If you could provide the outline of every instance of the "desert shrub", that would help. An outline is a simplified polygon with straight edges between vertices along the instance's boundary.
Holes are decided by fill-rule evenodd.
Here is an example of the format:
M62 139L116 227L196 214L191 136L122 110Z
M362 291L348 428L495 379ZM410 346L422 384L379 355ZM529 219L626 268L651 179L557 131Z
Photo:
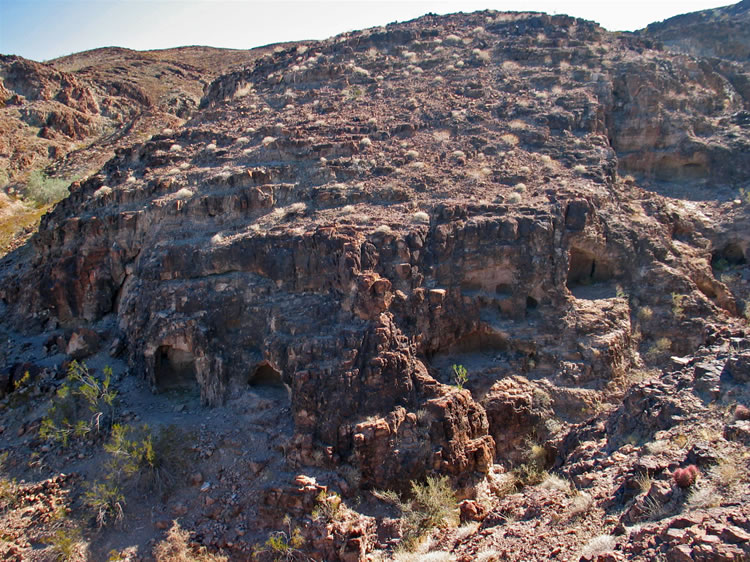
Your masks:
M635 478L635 482L638 486L641 493L647 494L650 490L652 486L653 482L653 477L647 472L643 472L638 474Z
M116 482L133 481L139 488L163 494L171 490L179 475L183 474L187 467L187 445L192 439L184 431L172 425L163 428L155 437L148 425L136 426L114 424L110 439L103 447L110 456L108 463L108 479Z
M721 501L721 496L713 485L709 483L704 483L704 485L692 487L687 499L686 504L689 509L703 509L720 506Z
M599 555L614 549L617 539L615 536L609 535L600 535L590 540L585 546L582 552L582 557L586 557L590 559L594 559Z
M314 520L323 520L327 522L335 520L339 514L342 507L342 501L340 496L334 492L328 494L322 490L316 498L316 504L311 515Z
M5 464L9 455L8 451L0 454L0 513L6 512L14 507L18 498L18 486L15 480L8 477L5 472Z
M653 315L653 311L651 307L647 306L642 306L644 307L639 308L637 314L638 319L642 321L647 321L651 319Z
M516 467L513 471L519 486L534 485L544 481L548 475L545 470L547 453L544 447L536 443L529 442L523 463Z
M98 528L101 528L110 524L110 523L121 524L124 518L124 512L125 498L119 487L114 483L108 480L103 482L93 482L87 491L84 496L84 505L90 509Z
M594 502L592 496L584 492L582 492L575 495L572 499L568 514L569 518L572 519L586 514L592 507Z
M746 476L746 470L743 462L734 457L729 457L720 460L716 466L712 467L710 471L711 475L717 484L723 489L729 489L735 486L740 482L744 480Z
M462 365L458 365L454 364L452 367L453 379L455 383L459 390L463 389L465 384L468 380L468 374L466 368Z
M511 146L515 146L519 144L519 138L514 134L510 133L506 133L501 136L502 142L506 145Z
M43 171L38 170L31 173L23 192L25 198L31 200L38 206L43 206L55 203L67 197L69 193L68 189L71 182L66 179L48 177Z
M94 198L101 198L111 194L113 190L110 187L106 186L102 186L94 192L93 195Z
M39 434L42 439L56 441L67 447L70 437L82 438L93 432L108 431L114 419L117 393L111 386L112 370L108 366L103 369L104 376L101 380L92 374L85 364L72 361L68 369L68 376L65 382L56 392L46 416L42 419Z
M570 481L553 474L549 474L541 483L540 486L542 489L555 490L569 494L573 494L574 489Z
M276 531L271 533L263 545L255 548L254 553L255 557L265 554L271 556L274 561L282 561L302 560L306 559L300 549L304 545L305 540L299 527L292 527L291 519L288 515L284 520L285 530Z
M51 546L51 550L55 560L65 562L76 560L81 558L81 549L83 538L80 529L76 528L68 528L66 529L58 529L50 536L45 538L43 541Z
M434 528L457 524L457 499L447 476L437 477L428 476L424 483L411 482L411 498L403 501L395 492L376 492L376 497L393 505L399 510L401 516L402 540L402 547L409 551L414 549L422 537Z
M225 562L229 559L224 556L209 553L205 547L197 548L192 548L189 543L189 532L182 529L177 521L174 521L167 534L166 538L155 545L152 553L156 562Z
M684 316L684 308L687 301L688 297L687 295L683 295L676 293L672 293L672 311L673 315L677 318Z
M659 338L647 351L646 355L649 360L656 360L668 353L671 349L672 341L666 337Z
M420 224L429 224L430 220L429 216L426 212L422 211L417 211L412 216L412 222Z

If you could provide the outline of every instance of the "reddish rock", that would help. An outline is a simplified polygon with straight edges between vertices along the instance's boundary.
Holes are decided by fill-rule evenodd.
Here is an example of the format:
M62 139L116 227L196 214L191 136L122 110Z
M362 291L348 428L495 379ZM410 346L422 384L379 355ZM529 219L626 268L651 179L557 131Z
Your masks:
M85 328L81 328L74 331L69 338L66 349L66 353L74 359L79 360L84 359L93 354L99 349L100 343L100 339L97 333L90 329Z

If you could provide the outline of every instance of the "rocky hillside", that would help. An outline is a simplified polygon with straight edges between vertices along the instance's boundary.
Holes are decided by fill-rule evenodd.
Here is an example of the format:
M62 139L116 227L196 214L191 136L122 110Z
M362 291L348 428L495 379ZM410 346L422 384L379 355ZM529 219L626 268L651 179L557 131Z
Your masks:
M743 64L746 68L750 63L750 1L744 0L734 5L676 16L661 22L651 24L639 33L661 40L667 48L700 57L728 59Z
M140 52L117 48L105 48L68 56L42 64L14 56L3 56L0 60L0 96L2 103L0 118L4 143L0 149L0 168L5 176L5 182L24 181L24 173L61 160L70 152L76 152L77 162L63 170L72 175L96 170L113 155L113 150L123 138L131 134L130 143L141 142L153 132L170 125L177 125L198 105L203 87L225 68L248 60L248 52L191 47L162 51Z
M57 528L77 528L93 560L114 549L122 556L150 556L150 544L175 516L190 533L191 548L208 547L236 558L485 560L749 559L750 509L748 504L750 317L750 96L747 69L735 61L676 54L648 35L613 34L588 21L540 14L480 12L420 19L273 50L211 82L194 111L185 97L160 94L168 107L190 118L137 145L116 147L114 157L45 216L31 242L0 261L4 383L3 420L10 474L64 488L69 519L35 524L10 516L3 524L22 537L5 548L21 558ZM158 462L119 465L145 442L156 444ZM97 416L93 426L73 398L76 388ZM73 379L63 382L70 358L85 359L92 373L72 367ZM80 74L92 73L84 59L56 63ZM453 493L461 500L459 529L451 526ZM17 513L27 492L22 486L6 513ZM121 402L115 406L103 381L116 387ZM160 466L176 477L167 490Z

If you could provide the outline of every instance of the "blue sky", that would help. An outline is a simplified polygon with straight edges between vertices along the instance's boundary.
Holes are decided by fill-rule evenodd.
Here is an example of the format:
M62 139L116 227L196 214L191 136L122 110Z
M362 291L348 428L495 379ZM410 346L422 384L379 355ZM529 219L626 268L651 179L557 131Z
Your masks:
M571 15L597 21L609 30L633 30L674 15L724 5L728 3L694 0L632 0L628 2L608 2L600 0L483 0L386 1L366 0L277 0L273 1L213 0L0 0L0 53L20 55L35 60L46 60L71 53L103 46L119 46L142 50L187 45L208 45L217 47L248 48L276 42L306 39L323 39L342 32L412 19L428 12L443 13L489 9L516 11L530 10Z

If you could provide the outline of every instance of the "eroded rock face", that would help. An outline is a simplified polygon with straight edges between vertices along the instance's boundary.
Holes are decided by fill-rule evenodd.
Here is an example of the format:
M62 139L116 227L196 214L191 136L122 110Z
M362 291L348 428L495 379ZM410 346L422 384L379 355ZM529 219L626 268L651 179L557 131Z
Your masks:
M7 305L7 322L26 329L57 325L67 329L115 317L129 362L157 390L198 386L204 404L215 405L248 390L249 383L273 380L289 388L295 435L286 450L288 461L299 466L353 464L366 485L397 488L432 470L467 479L500 458L516 459L521 438L553 412L575 422L586 416L593 396L640 364L638 337L657 345L653 363L704 344L706 318L738 313L736 298L711 268L712 248L727 235L689 208L678 206L618 178L618 167L651 177L714 178L718 182L748 182L748 127L727 128L747 101L717 65L659 51L646 40L612 35L591 23L560 16L478 14L437 17L346 35L340 40L279 50L212 83L191 122L134 147L122 148L97 175L71 188L72 194L43 219L29 262L12 255L3 262L1 296ZM450 386L450 364L466 364L471 375L467 391ZM626 396L626 406L637 409L650 401L648 386ZM553 398L538 408L534 379L547 379L541 390ZM610 433L623 434L637 421L612 419ZM507 375L525 375L527 388L507 388ZM506 435L506 423L519 430L515 436ZM690 87L700 93L680 101Z

